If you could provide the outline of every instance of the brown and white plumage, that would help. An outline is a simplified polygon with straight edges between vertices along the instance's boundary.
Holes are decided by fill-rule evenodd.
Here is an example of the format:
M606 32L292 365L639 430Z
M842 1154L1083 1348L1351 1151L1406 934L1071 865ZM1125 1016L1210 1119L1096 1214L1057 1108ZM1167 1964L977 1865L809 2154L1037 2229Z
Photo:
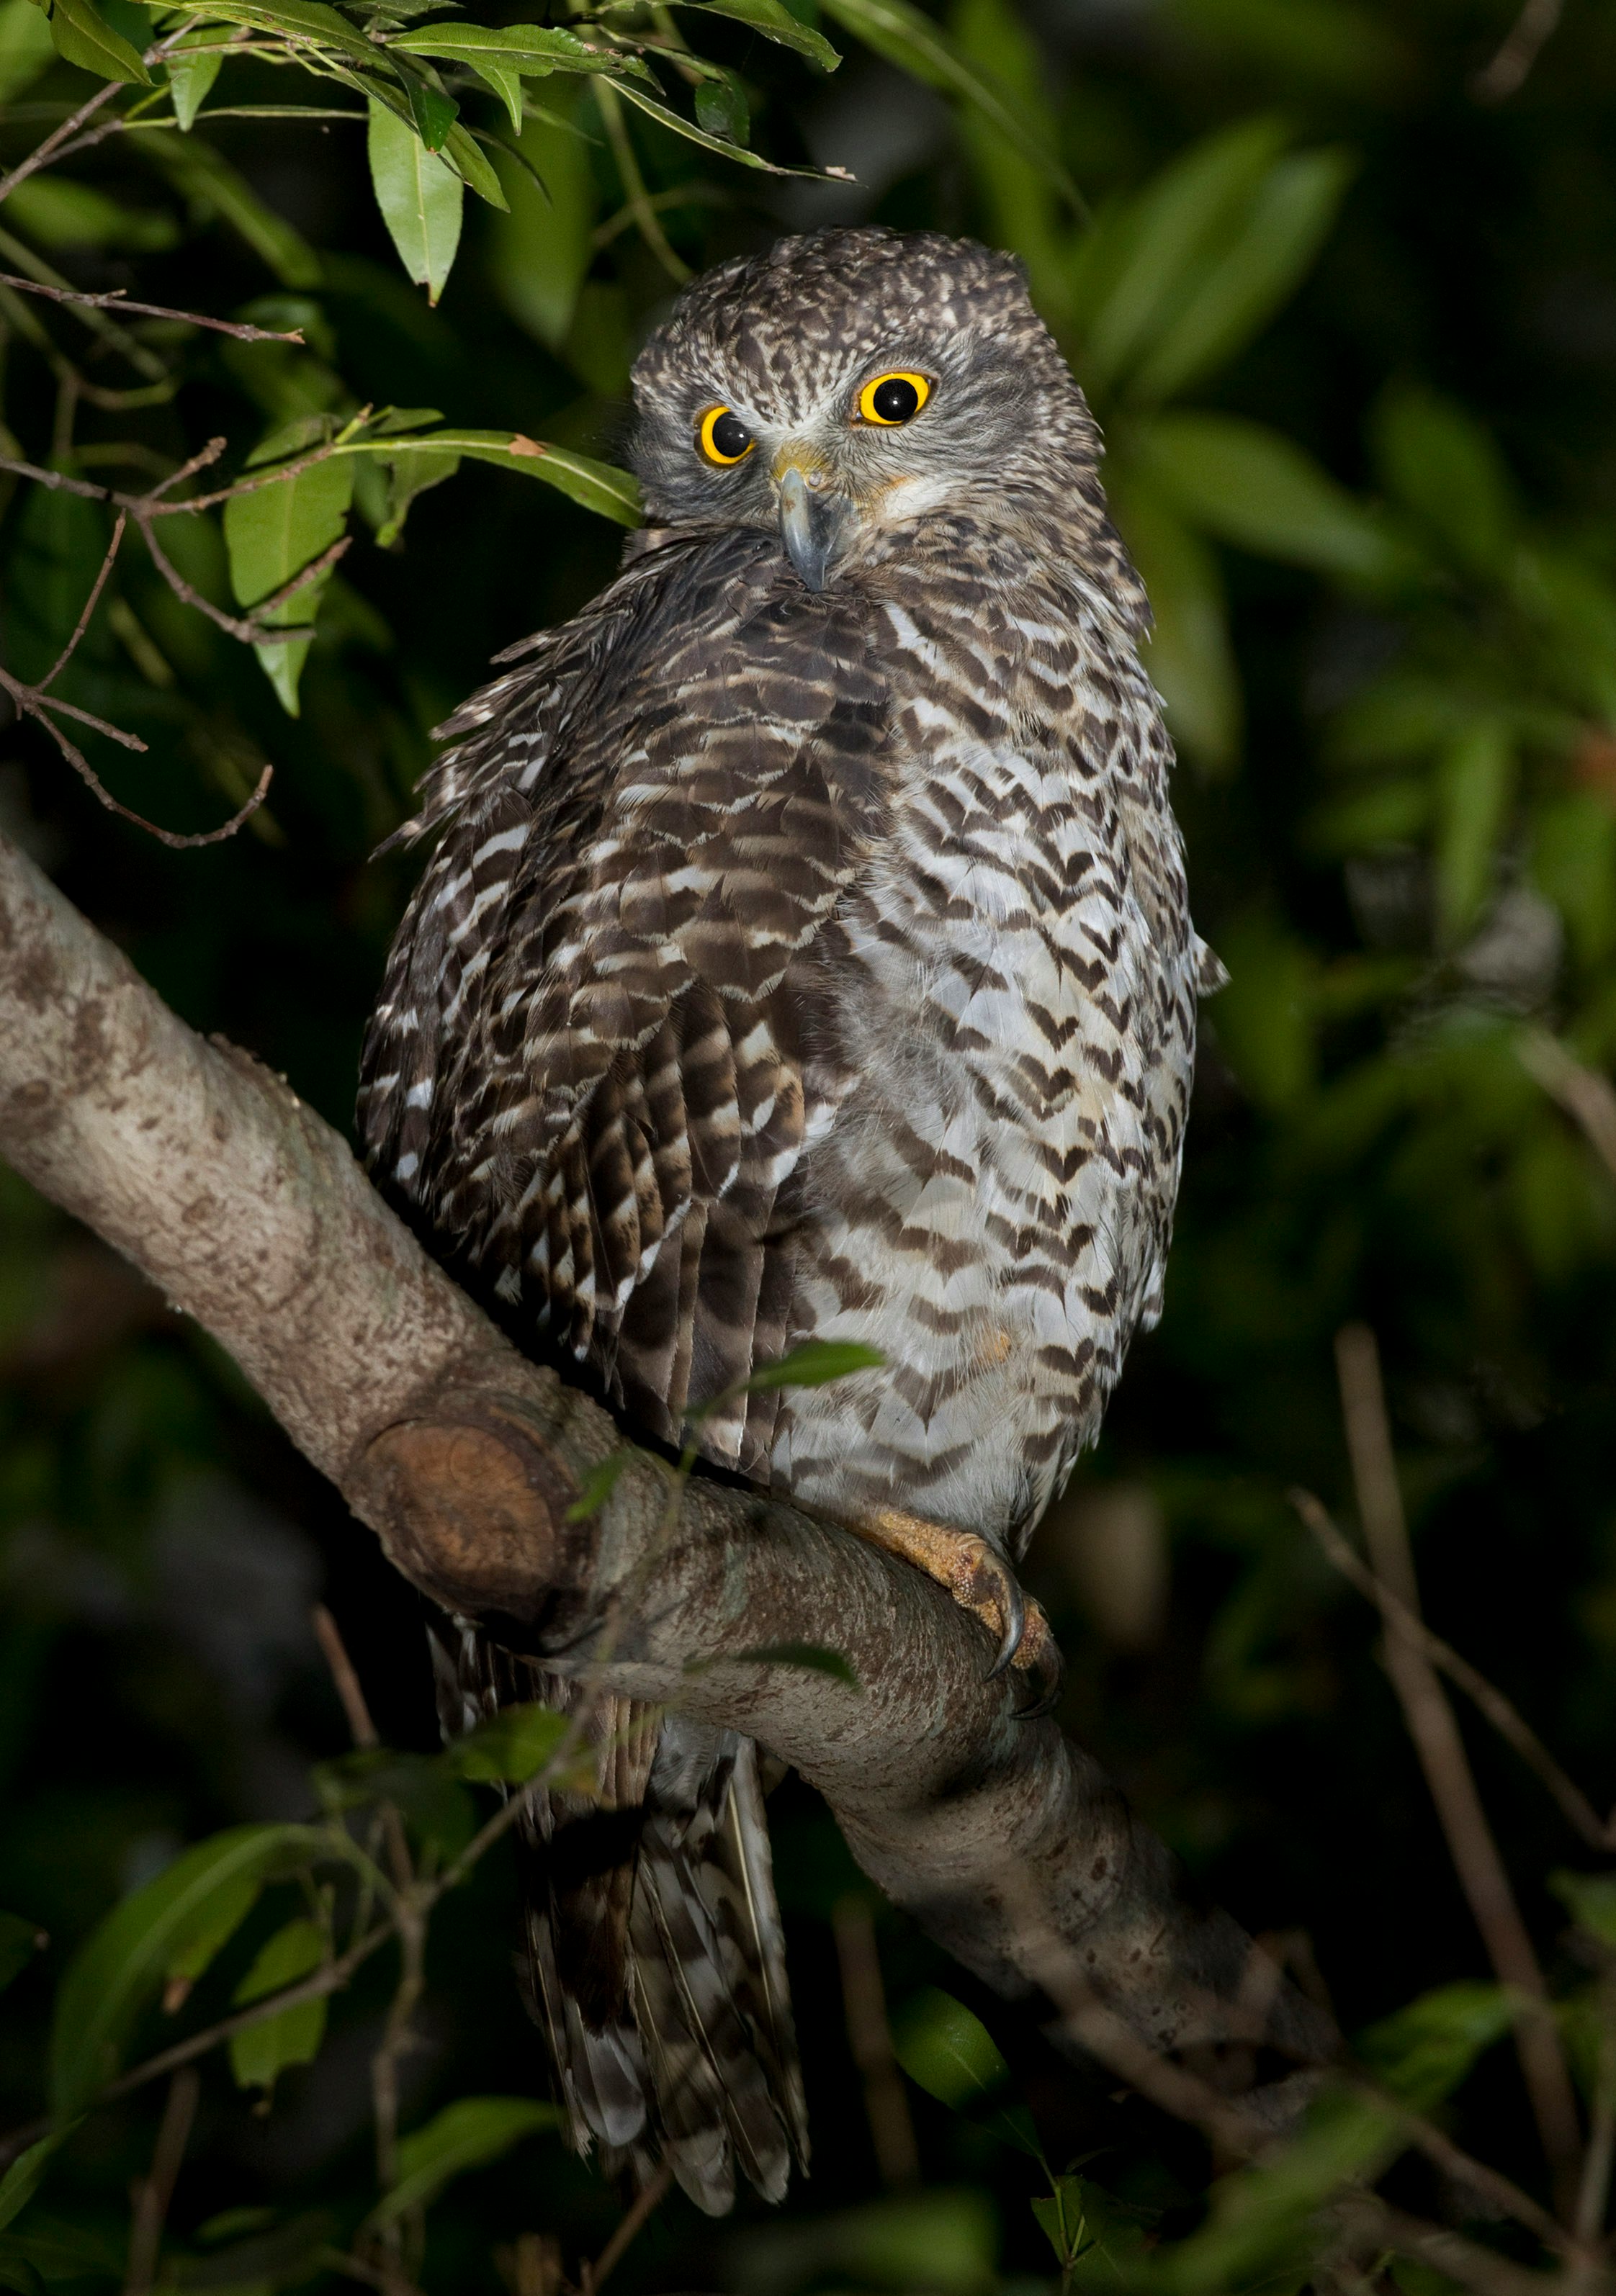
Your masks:
M696 281L636 365L636 460L652 520L615 584L573 621L512 650L504 674L457 712L411 835L444 832L400 931L365 1050L361 1123L375 1175L518 1334L570 1355L638 1431L677 1440L686 1413L808 1337L856 1337L882 1349L886 1365L823 1388L742 1398L703 1423L708 1457L855 1524L894 1505L982 1536L1013 1559L1097 1425L1133 1332L1158 1316L1207 955L1192 933L1160 710L1136 656L1148 609L1103 507L1094 422L1012 263L971 243L858 230L793 240ZM622 1949L604 1992L567 1964L557 1831L540 1866L535 1963L575 2117L619 2153L660 2140L698 2199L725 2202L730 2149L773 2192L801 2123L751 1750L695 1744L672 1722L623 1790L640 1869L588 1880ZM701 1926L702 1874L727 1856L751 1887L751 1933L717 1948ZM931 394L913 420L890 429L857 418L860 389L891 369L923 374ZM472 1713L525 1670L471 1636L447 1671ZM643 2087L615 2116L579 2085L605 2034ZM731 407L756 447L726 469L695 451L703 409ZM668 1901L684 1889L695 1926L673 1942ZM693 2004L687 1972L710 1962L721 1980ZM660 2005L677 1997L683 2041L664 2046ZM678 1834L685 1871L673 1882L657 1843Z

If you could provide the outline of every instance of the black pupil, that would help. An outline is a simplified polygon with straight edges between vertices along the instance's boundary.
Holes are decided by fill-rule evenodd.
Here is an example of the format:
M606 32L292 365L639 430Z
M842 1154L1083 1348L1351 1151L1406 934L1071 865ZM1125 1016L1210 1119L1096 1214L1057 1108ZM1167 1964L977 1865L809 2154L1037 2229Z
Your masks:
M751 442L751 435L744 423L732 412L726 411L713 422L710 435L714 452L725 458L734 460L743 455Z
M900 423L908 420L919 410L920 396L914 383L906 378L893 377L882 381L874 394L871 403L877 416L886 422Z

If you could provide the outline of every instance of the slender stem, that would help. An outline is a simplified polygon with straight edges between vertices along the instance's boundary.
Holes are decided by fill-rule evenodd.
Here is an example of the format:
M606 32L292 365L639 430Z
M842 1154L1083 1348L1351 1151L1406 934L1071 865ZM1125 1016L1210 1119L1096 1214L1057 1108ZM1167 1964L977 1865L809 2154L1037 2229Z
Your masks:
M127 524L127 514L120 510L100 569L73 630L47 676L37 682L35 691L42 697L67 665L84 636L113 567Z
M281 332L265 330L245 323L233 323L193 312L129 300L122 289L96 294L0 272L0 283L59 303L179 321L249 342L273 341L301 345L305 339L300 329Z
M1416 1643L1434 1666L1448 1676L1541 1780L1572 1825L1594 1849L1605 1853L1616 1849L1616 1826L1600 1816L1508 1699L1448 1644L1424 1626L1359 1559L1317 1496L1297 1488L1287 1496L1317 1540L1330 1562L1361 1593L1396 1620L1399 1633Z
M118 90L119 83L108 81L8 174L0 179L0 203L4 201L19 184L55 158L61 146L99 111Z
M674 2171L665 2160L637 2194L597 2259L583 2264L580 2272L582 2296L596 2296L603 2283L671 2187Z
M1582 1129L1588 1142L1612 1175L1616 1177L1616 1090L1608 1078L1577 1060L1563 1043L1545 1029L1527 1029L1517 1042L1517 1054L1523 1066Z
M1555 31L1562 17L1563 0L1526 0L1510 31L1487 66L1474 75L1470 91L1478 101L1498 103L1515 93L1526 80L1544 46Z
M1600 2042L1589 2136L1574 2222L1578 2238L1592 2249L1602 2240L1608 2211L1613 2162L1616 2159L1616 1972L1607 1968L1599 1988Z
M1360 1514L1377 1580L1396 1597L1399 1611L1384 1610L1386 1663L1439 1816L1455 1866L1498 1980L1528 1997L1515 2023L1517 2052L1563 2220L1571 2220L1580 2170L1581 2142L1575 2102L1557 2028L1548 2009L1542 1972L1481 1803L1455 1718L1425 1650L1400 1625L1400 1612L1419 1619L1419 1598L1386 1413L1375 1341L1366 1326L1351 1324L1337 1336L1337 1360L1345 1427Z
M677 255L667 238L646 189L616 91L599 78L594 82L595 96L623 186L626 203L646 246L676 284L683 284L693 276L692 269Z
M831 1921L838 1955L849 2045L863 2082L865 2108L877 2163L883 2183L893 2189L918 2182L920 2165L913 2122L893 2048L874 1923L867 1902L861 1897L849 1895L836 1902Z
M154 2284L165 2223L194 2117L200 2093L200 2075L188 2066L174 2074L160 2125L151 2169L136 2190L123 2296L148 2296Z

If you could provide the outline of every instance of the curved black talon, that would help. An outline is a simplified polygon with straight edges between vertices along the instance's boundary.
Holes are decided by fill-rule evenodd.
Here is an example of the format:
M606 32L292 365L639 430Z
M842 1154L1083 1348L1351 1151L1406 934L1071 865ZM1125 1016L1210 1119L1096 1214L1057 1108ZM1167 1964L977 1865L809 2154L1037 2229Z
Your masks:
M1058 1705L1063 1686L1064 1667L1060 1652L1052 1643L1053 1666L1038 1671L1045 1676L1046 1685L1031 1703L1015 1710L1012 1718L1020 1723L1041 1718L1052 1713Z
M994 1662L984 1679L989 1682L998 1677L1011 1666L1022 1640L1025 1628L1025 1604L1021 1590L1013 1573L1007 1569L1003 1569L996 1577L996 1592L1005 1620L1003 1638Z

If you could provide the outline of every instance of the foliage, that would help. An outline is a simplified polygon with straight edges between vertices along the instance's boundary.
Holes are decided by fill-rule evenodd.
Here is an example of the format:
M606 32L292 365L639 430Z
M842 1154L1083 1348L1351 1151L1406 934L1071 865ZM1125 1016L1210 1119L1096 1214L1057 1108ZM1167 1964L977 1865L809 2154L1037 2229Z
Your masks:
M1200 923L1233 976L1210 1004L1164 1325L1136 1349L1103 1441L1029 1562L1070 1656L1065 1720L1123 1779L1137 1808L1252 1926L1305 1928L1358 2053L1279 2155L1243 2165L1050 2055L1033 2012L997 2005L886 1910L877 1933L923 2180L881 2196L859 2083L883 2111L867 2032L850 2055L828 1925L861 1882L807 1790L782 1787L774 1821L816 2137L814 2181L725 2246L675 2196L616 2267L624 2285L775 2292L1136 2284L1193 2295L1365 2276L1400 2235L1364 2214L1379 2186L1489 2254L1544 2259L1440 2154L1456 2144L1546 2206L1553 2188L1513 2084L1516 1997L1489 1978L1357 1599L1331 1578L1284 1496L1293 1484L1349 1499L1330 1339L1354 1315L1379 1330L1422 1582L1431 1614L1595 1785L1616 1725L1616 555L1611 547L1616 43L1604 11L1574 7L1503 102L1477 81L1514 16L1503 0L1162 0L1137 12L881 0L585 5L554 24L404 3L0 1L1 668L11 701L0 811L190 1020L249 1046L339 1122L407 865L365 857L405 818L433 725L485 676L488 656L597 589L638 506L618 463L628 360L678 278L783 228L849 217L974 231L1015 249L1103 422L1115 514L1151 586ZM497 1837L534 1767L587 1784L553 1718L516 1717L439 1756L415 1607L272 1431L234 1372L112 1260L0 1176L0 1774L7 2124L36 2134L0 2181L0 2285L119 2288L169 2084L95 2098L172 2044L224 2025L168 2217L160 2285L337 2286L332 2258L379 2255L428 2289L547 2291L611 2236L615 2198L547 2136L537 2053L507 1970L513 1879ZM1539 1955L1586 2123L1616 2095L1609 1841L1575 1842L1527 1769L1478 1735L1471 1755ZM390 1743L349 1752L304 1615L323 1573ZM370 2080L405 1987L420 1985L398 2126L379 2165ZM171 852L96 802L96 791L185 842L242 824L206 852ZM748 1655L836 1677L837 1652L777 1644ZM1401 2257L1404 2296L1434 2296L1440 2275ZM628 1454L603 1462L579 1507L603 1505Z

